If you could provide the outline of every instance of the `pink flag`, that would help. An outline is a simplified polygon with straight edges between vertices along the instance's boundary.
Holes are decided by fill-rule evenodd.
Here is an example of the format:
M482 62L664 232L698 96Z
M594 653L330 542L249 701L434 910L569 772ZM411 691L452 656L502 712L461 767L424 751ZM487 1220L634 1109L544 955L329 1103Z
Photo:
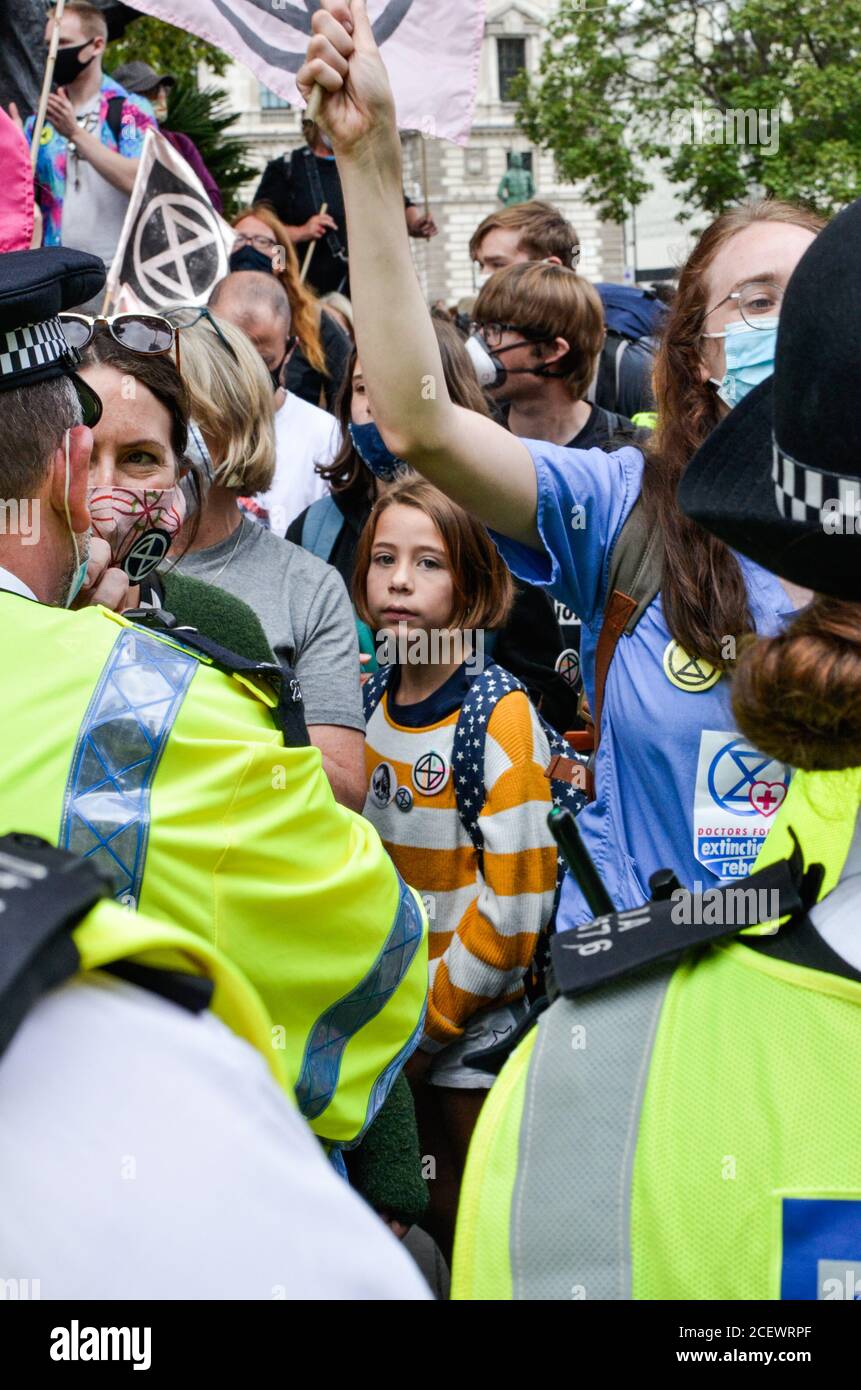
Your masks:
M468 138L473 117L485 14L485 0L369 0L368 11L393 85L400 127L464 144ZM311 18L320 7L319 0L133 0L134 8L200 36L247 65L266 86L292 104L303 106L295 81L312 31Z
M34 190L29 147L24 135L0 106L0 253L29 249L33 238L34 224Z

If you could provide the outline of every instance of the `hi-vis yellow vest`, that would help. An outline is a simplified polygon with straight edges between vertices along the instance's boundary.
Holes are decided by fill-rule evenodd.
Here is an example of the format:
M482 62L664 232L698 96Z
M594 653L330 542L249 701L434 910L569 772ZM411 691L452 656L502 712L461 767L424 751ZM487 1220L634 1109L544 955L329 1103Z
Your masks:
M419 897L400 880L371 825L335 803L316 748L286 748L271 716L272 693L215 670L168 636L147 632L100 608L71 613L0 592L0 707L0 831L31 832L93 861L110 876L118 903L194 932L233 961L259 992L272 1020L273 1039L302 1112L322 1139L341 1144L354 1142L375 1115L400 1067L421 1036L427 989L427 921Z
M271 1021L258 994L240 972L217 950L191 933L104 901L94 907L71 934L80 958L81 972L94 971L119 962L131 962L154 969L201 976L213 983L213 993L210 1008L233 1032L261 1053L275 1080L292 1104L296 1104L284 1064L284 1052L274 1047Z
M469 1153L459 1209L452 1282L453 1300L732 1299L861 1299L861 1113L857 1101L861 1040L861 986L857 973L820 949L808 924L807 945L753 949L759 928L651 965L577 998L558 997L506 1063L482 1110ZM757 862L757 871L792 854L791 828L800 843L805 869L820 863L826 869L819 897L835 888L844 869L861 801L861 771L797 774Z

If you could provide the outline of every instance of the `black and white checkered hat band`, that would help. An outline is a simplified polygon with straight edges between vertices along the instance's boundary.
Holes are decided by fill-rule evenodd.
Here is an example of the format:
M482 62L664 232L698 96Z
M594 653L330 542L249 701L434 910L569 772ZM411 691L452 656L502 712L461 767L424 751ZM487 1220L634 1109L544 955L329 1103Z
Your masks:
M861 477L846 477L800 463L782 451L773 438L773 476L777 508L784 519L818 525L829 517L855 518L861 511Z
M71 363L80 359L67 342L59 319L55 318L38 324L6 332L0 331L0 378L24 377L31 372L65 359Z

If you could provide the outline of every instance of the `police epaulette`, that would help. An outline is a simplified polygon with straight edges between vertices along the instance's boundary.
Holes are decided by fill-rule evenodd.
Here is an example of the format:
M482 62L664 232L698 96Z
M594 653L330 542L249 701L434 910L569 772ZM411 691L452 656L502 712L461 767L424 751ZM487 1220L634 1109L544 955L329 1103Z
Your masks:
M637 908L605 915L577 928L556 934L551 940L552 969L548 979L548 995L572 997L592 990L664 958L733 935L749 927L805 916L815 899L822 872L819 865L811 866L805 874L800 846L794 836L795 848L791 857L771 865L734 884L695 894L679 887L669 899L647 903Z
M261 662L246 658L220 645L193 627L180 625L173 615L159 608L147 608L130 611L123 615L126 619L156 632L164 632L171 640L195 653L226 674L243 676L262 681L271 686L278 696L278 703L274 715L287 747L308 747L310 743L305 717L301 687L293 670L285 664Z

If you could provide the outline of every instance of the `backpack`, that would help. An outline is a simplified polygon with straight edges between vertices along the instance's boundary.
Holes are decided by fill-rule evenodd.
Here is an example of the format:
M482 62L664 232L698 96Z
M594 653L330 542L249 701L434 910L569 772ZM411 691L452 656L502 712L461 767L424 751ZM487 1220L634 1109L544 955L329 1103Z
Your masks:
M326 495L311 504L307 510L302 524L300 543L302 547L328 564L344 522L344 518L331 495Z
M637 403L637 410L649 410L647 382L651 374L651 363L657 344L656 336L666 316L666 306L651 292L631 286L598 282L595 286L602 300L607 331L596 373L587 397L610 411L619 411L622 403L622 368L626 353L635 345L641 373L644 378L643 399ZM637 411L623 410L622 414L633 414Z
M455 737L469 733L473 745L480 741L474 760L459 768L453 781L459 818L477 853L479 868L483 872L484 839L478 821L487 798L484 782L485 749L488 725L494 708L505 696L515 691L527 693L521 682L501 666L492 663L474 679L458 716ZM552 757L545 774L550 782L554 805L569 808L575 816L587 802L587 761L536 711L537 717L548 740ZM366 682L363 692L366 724L377 708L388 686L394 667L384 666ZM553 931L562 883L565 875L565 863L560 853L557 858L556 893L548 933Z

